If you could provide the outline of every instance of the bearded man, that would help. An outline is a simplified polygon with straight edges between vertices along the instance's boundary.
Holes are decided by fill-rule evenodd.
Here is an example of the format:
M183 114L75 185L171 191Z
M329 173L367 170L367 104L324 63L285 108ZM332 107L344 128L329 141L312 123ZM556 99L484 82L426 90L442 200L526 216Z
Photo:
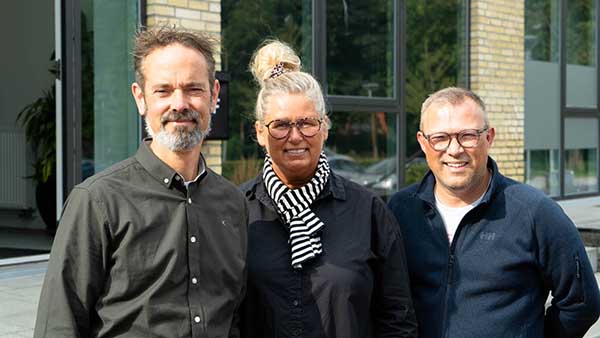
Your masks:
M236 187L210 170L201 155L201 145L210 128L211 114L215 109L220 86L215 77L214 47L210 39L202 35L170 28L141 31L136 37L134 55L136 80L131 89L140 114L144 117L149 137L143 141L135 155L89 178L74 188L66 203L53 246L39 304L34 337L238 337L237 310L244 294L246 245L248 214L245 199Z

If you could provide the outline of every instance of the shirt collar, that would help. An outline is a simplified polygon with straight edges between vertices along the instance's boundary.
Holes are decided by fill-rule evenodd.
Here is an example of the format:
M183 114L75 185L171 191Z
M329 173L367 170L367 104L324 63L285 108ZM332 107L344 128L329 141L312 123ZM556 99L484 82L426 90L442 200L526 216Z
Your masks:
M149 137L144 139L135 155L135 159L146 169L146 171L163 185L169 189L175 181L176 181L183 185L183 177L154 154L150 147L152 139ZM206 166L204 158L201 153L198 166L199 168L199 175L193 182L197 181L206 175Z
M256 198L264 204L273 208L274 208L273 203L267 192L265 187L261 170L257 176L249 186L248 190L246 190L245 194L248 199ZM329 177L328 181L320 195L317 198L317 200L324 198L329 195L338 200L345 200L346 198L345 188L342 179L332 171Z

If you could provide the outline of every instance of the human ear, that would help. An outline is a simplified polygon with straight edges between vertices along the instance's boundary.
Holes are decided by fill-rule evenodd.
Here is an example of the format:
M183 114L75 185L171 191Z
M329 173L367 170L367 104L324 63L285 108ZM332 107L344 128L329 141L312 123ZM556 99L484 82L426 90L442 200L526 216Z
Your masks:
M421 131L418 131L416 137L417 135L417 140L423 153L426 153L428 142L424 135Z
M131 86L131 90L138 109L138 113L142 116L144 116L146 109L146 105L144 97L144 93L142 88L137 82L133 82Z
M265 127L261 125L260 121L256 121L255 124L255 129L257 137L257 140L260 146L265 147L266 147L266 139L268 136L268 132Z

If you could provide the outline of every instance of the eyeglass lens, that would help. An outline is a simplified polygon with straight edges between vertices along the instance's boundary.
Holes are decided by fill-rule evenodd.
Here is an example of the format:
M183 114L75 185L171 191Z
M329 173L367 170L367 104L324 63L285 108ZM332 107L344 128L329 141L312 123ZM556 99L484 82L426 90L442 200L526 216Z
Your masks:
M270 122L266 125L268 129L271 136L277 139L285 138L290 132L295 125L299 131L303 136L307 137L311 137L315 135L320 129L321 121L317 119L311 118L305 118L293 122L285 120L274 120Z

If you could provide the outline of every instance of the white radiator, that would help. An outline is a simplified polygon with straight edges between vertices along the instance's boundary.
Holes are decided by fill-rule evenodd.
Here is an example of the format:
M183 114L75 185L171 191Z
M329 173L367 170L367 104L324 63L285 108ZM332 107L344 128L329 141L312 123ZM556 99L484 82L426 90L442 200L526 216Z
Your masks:
M32 183L31 179L26 178L31 172L27 154L28 150L25 135L23 130L13 129L0 129L0 208L7 209L26 209L31 207L31 197Z

